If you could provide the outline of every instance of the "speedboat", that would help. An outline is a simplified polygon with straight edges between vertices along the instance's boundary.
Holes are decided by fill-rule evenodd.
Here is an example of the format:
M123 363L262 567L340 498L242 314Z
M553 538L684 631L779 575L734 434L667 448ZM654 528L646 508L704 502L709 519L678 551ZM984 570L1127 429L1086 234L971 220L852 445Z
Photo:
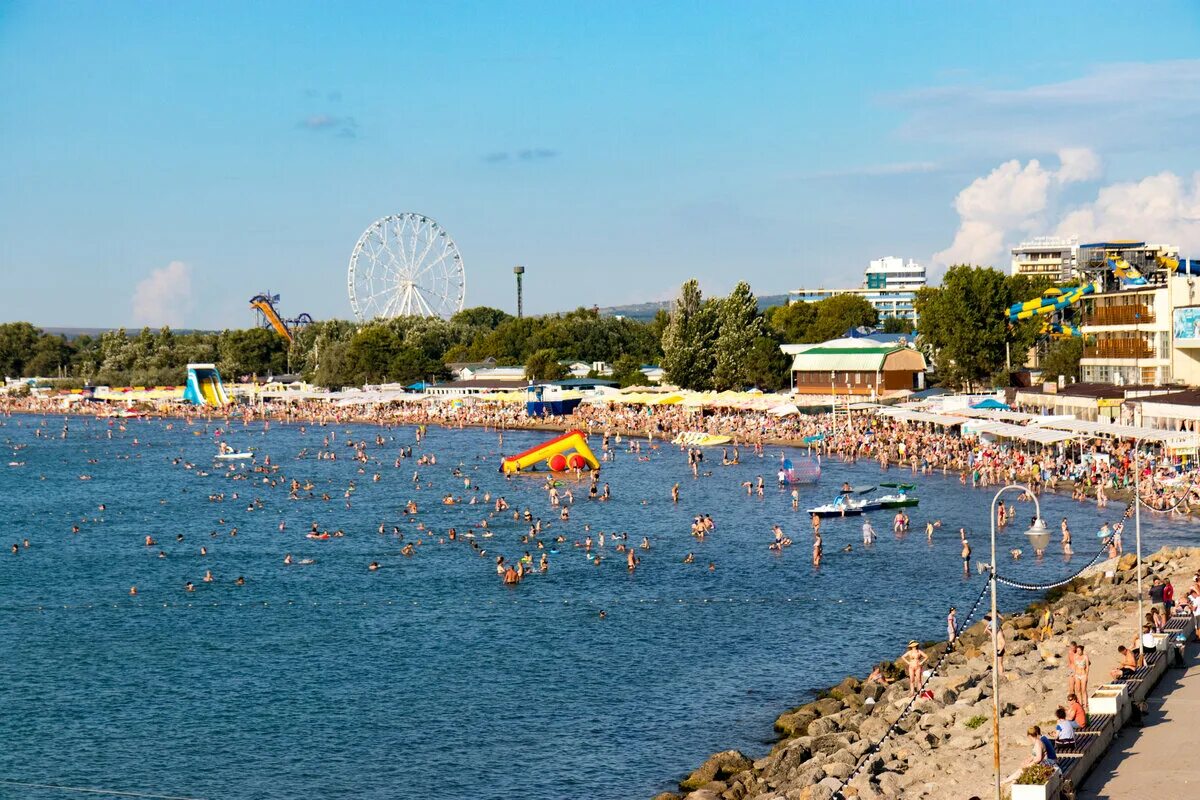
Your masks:
M841 494L834 502L818 506L807 510L808 514L820 517L855 516L870 510L868 501L853 499Z
M880 509L890 509L904 507L917 506L919 502L918 498L910 496L900 491L899 493L879 496L870 505L876 506Z
M918 505L919 499L908 495L907 492L915 488L914 484L898 483L882 483L881 486L897 489L894 493L880 496L873 501L881 509L891 509Z

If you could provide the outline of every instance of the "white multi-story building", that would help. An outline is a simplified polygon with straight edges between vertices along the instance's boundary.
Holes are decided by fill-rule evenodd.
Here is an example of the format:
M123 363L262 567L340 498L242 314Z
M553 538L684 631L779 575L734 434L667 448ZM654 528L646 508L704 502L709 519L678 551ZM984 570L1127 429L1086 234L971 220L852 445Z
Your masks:
M850 294L861 296L877 310L881 320L894 317L907 320L915 324L917 320L914 302L917 290L926 285L926 268L911 259L907 261L899 257L888 256L883 258L872 260L865 272L861 287L840 289L797 289L789 292L789 302L817 302L837 295Z
M1049 278L1057 282L1067 282L1073 279L1078 263L1080 246L1077 238L1038 237L1021 243L1012 249L1011 274Z

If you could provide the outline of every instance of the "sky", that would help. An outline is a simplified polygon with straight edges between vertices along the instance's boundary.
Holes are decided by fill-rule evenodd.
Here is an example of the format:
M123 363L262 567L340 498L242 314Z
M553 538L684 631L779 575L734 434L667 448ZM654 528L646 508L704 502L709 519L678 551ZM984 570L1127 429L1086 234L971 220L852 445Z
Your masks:
M357 237L378 217L414 211L437 220L459 246L467 276L466 303L516 310L512 266L523 264L527 314L670 298L689 277L716 294L745 279L760 294L857 284L868 261L888 254L917 259L937 272L959 261L1007 267L1006 247L1035 234L1168 241L1200 259L1200 2L1053 2L445 2L0 2L0 320L80 327L163 325L212 329L252 325L249 297L267 289L280 294L284 316L350 318L346 269Z

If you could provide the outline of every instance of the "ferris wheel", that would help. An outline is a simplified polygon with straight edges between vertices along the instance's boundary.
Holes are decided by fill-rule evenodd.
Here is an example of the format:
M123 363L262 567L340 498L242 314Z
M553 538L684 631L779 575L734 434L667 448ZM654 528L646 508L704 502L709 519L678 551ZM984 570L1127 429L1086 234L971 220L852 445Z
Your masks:
M437 221L420 214L408 212L377 219L359 238L351 254L348 271L348 286L351 308L359 321L402 316L448 317L463 309L465 294L465 273L462 258L455 243Z

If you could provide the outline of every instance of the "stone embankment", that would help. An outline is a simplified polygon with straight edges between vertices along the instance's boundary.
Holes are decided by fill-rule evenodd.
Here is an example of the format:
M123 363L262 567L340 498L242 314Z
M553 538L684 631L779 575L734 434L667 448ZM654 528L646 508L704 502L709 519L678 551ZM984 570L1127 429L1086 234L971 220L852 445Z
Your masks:
M991 651L985 623L979 620L967 629L926 686L933 698L920 700L876 750L866 754L884 737L910 701L907 678L885 686L850 676L815 700L779 715L774 726L782 738L765 757L755 759L734 750L715 754L680 783L681 792L662 792L655 800L829 800L866 757L862 767L843 791L845 798L957 800L975 795L989 796L993 782ZM1100 563L1070 583L1040 598L1024 613L1006 617L1003 627L1008 644L1000 690L1002 775L1011 779L1026 759L1030 748L1025 729L1034 724L1053 732L1055 708L1066 703L1068 677L1064 659L1070 641L1084 645L1092 663L1089 690L1108 682L1118 659L1116 648L1138 639L1136 572L1132 554ZM1143 586L1148 589L1153 576L1170 577L1181 601L1200 566L1200 548L1164 549L1144 559ZM1047 603L1056 615L1053 634L1043 641L1037 629L1038 615ZM948 646L943 642L925 647L933 665ZM897 659L897 674L904 674Z

